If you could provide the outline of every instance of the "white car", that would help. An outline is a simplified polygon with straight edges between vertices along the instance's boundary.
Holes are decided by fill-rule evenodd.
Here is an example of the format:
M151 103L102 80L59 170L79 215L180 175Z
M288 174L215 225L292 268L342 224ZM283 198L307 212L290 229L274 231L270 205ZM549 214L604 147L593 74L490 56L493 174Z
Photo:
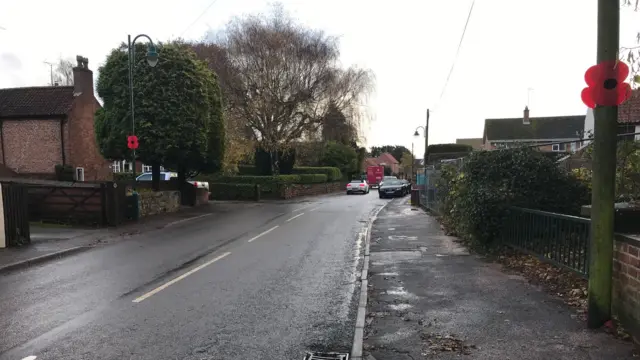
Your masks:
M368 194L370 189L369 184L364 180L352 180L351 182L347 184L346 191L347 195L349 195L353 193L359 193Z
M167 181L178 176L176 172L160 172L160 181ZM197 181L193 180L188 180L188 182L192 184L198 188L204 188L209 190L209 186L208 182ZM139 175L136 179L138 181L152 181L152 172L147 172Z

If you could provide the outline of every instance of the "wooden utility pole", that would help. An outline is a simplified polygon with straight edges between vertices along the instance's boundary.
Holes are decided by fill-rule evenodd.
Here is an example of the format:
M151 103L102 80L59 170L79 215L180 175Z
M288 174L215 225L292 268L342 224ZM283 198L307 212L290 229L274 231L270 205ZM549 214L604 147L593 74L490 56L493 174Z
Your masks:
M429 125L430 111L431 110L427 109L426 113L426 117L425 136L425 142L424 159L425 169L427 165L428 153L428 147L429 143L428 139L429 133Z
M589 328L598 328L611 319L612 275L614 228L615 177L616 165L617 133L617 120L618 110L617 106L597 106L595 110L593 167L592 186L591 235L589 270L588 311L587 323ZM620 16L619 0L598 0L597 63L618 59Z

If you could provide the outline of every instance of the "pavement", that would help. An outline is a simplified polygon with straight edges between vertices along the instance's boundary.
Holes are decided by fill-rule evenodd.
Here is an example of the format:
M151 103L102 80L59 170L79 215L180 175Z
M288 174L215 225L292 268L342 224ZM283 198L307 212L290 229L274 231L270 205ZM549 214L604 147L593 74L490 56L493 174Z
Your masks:
M633 345L598 331L590 331L567 305L527 282L520 276L503 272L500 265L490 263L478 256L470 254L451 237L444 235L436 219L417 209L412 209L406 200L394 200L378 214L371 231L368 296L368 306L365 324L364 347L365 359L389 360L420 359L500 359L537 360L632 359Z
M390 200L378 199L376 193L365 195L328 195L286 202L236 203L213 202L214 211L202 210L202 214L155 229L148 223L145 231L131 231L116 241L107 240L84 252L0 275L0 330L0 359L23 359L32 355L38 359L302 359L306 351L350 351L360 284L356 276L361 267L362 243L370 217Z

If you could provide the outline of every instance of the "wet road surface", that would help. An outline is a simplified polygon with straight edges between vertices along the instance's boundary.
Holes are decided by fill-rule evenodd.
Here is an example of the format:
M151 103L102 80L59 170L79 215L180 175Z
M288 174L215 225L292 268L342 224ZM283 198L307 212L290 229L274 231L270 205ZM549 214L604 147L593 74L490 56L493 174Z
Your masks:
M338 350L349 352L352 340L358 284L354 276L359 262L361 235L372 213L390 200L380 200L375 192L368 195L328 195L297 203L238 204L236 209L189 221L16 273L0 276L0 359L21 359L32 355L39 359L301 359L305 350Z

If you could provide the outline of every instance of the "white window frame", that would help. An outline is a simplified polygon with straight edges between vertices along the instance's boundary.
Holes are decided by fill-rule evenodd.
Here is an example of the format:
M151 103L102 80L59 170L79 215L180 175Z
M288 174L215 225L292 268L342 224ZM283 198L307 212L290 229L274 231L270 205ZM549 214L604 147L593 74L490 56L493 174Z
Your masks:
M142 164L142 173L145 173L152 172L152 166L150 165Z
M560 152L560 144L552 144L552 151L556 152Z
M112 164L112 169L113 173L120 173L121 171L121 161L114 161Z

